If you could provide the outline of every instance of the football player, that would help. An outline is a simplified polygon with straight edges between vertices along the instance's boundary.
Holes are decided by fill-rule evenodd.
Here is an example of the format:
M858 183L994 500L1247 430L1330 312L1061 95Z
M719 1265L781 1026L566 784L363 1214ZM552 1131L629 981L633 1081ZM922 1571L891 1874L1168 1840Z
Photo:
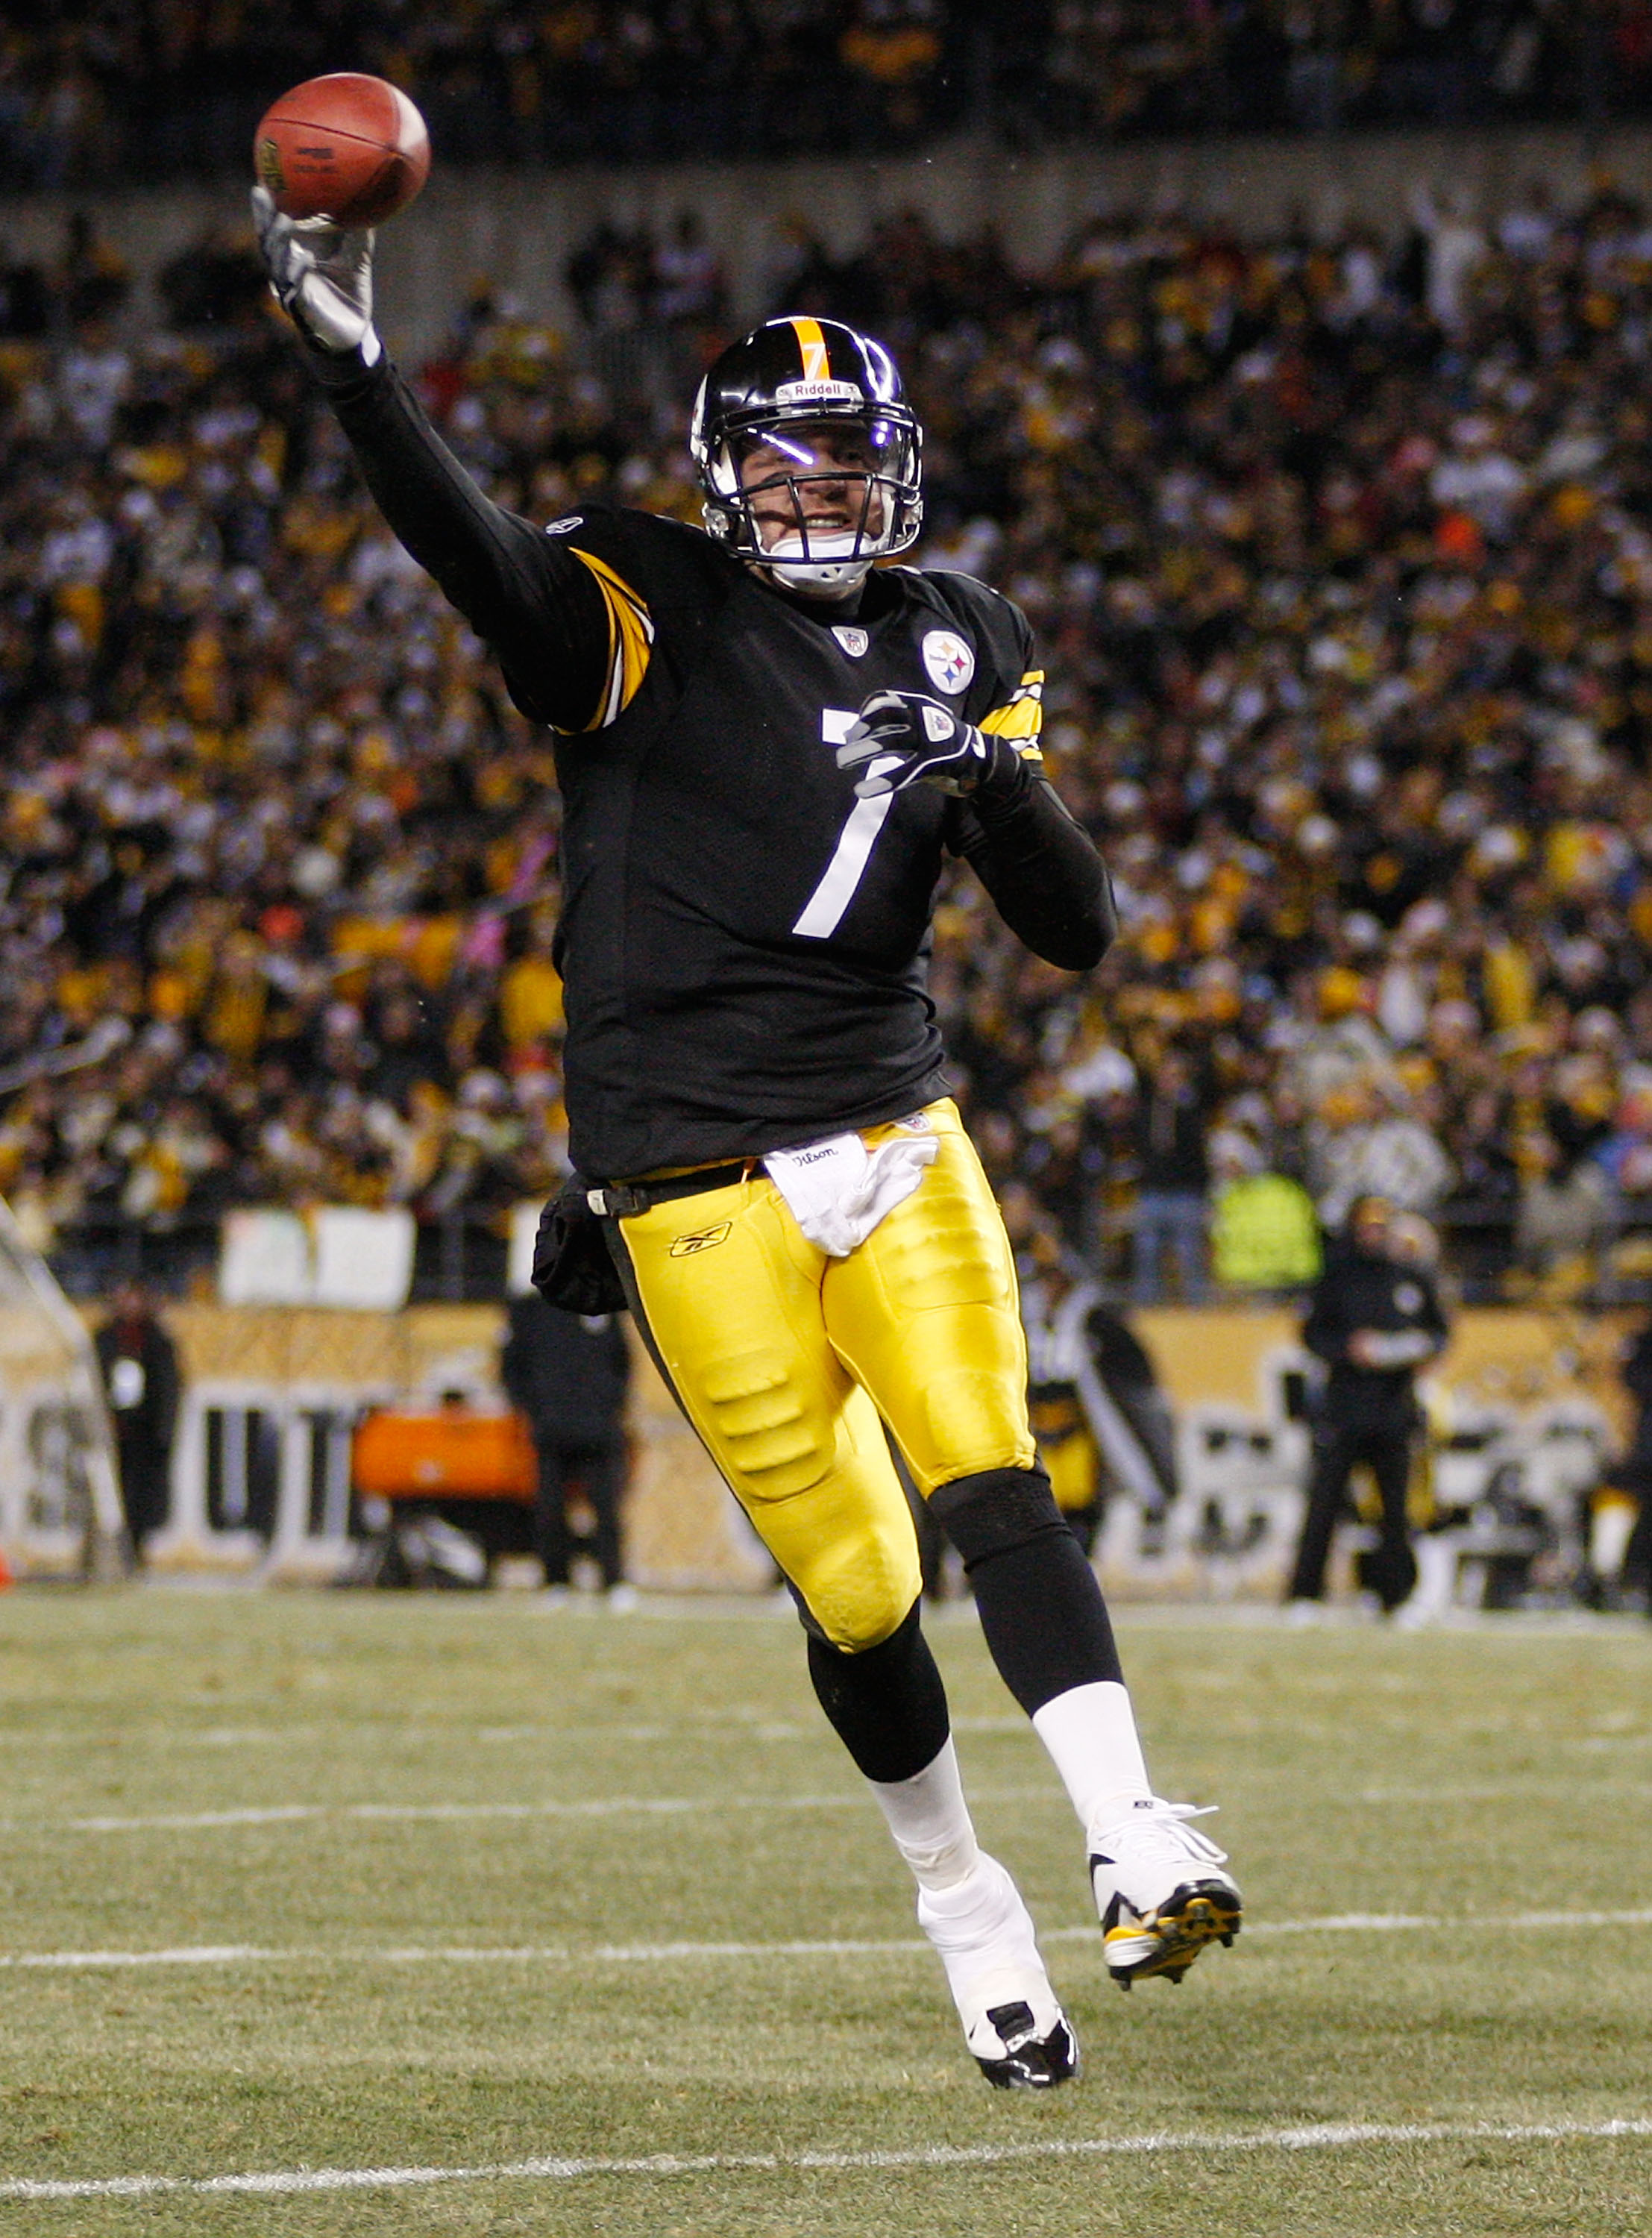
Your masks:
M919 1626L919 1559L890 1440L962 1558L995 1665L1049 1751L1081 1822L1113 1976L1180 1976L1207 1942L1237 1931L1241 1902L1220 1851L1149 1785L1107 1614L1094 1573L1062 1520L1030 1436L1013 1259L995 1203L951 1101L925 977L932 897L947 855L965 856L1011 929L1041 957L1073 971L1095 964L1115 928L1106 869L1041 773L1041 673L1023 615L972 578L881 565L913 545L921 526L921 432L888 352L844 325L804 317L776 319L726 350L703 382L691 425L705 529L602 504L539 526L492 504L442 445L373 326L372 235L294 226L258 190L254 212L271 279L391 527L496 654L517 707L554 731L563 815L565 1095L578 1184L652 1358L794 1591L817 1697L874 1794L918 1885L917 1913L942 1963L970 2049L995 2085L1047 2089L1075 2074L1079 2053L1009 1873L979 1849L961 1789L940 1675Z

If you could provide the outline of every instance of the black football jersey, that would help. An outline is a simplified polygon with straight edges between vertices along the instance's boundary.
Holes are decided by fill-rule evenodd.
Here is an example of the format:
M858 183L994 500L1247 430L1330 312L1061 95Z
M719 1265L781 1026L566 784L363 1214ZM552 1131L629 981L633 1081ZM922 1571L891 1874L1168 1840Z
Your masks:
M1012 924L1054 962L1091 963L1105 944L1112 906L1100 859L1036 773L1041 680L1022 614L973 578L898 567L875 572L854 610L787 597L697 528L632 510L597 507L539 528L491 504L453 460L393 368L330 377L335 406L388 522L493 649L522 712L552 726L564 807L563 909L556 956L566 993L565 1072L572 1155L581 1173L607 1180L795 1145L906 1113L945 1090L942 1047L924 984L931 903L947 852L968 853ZM835 758L863 699L883 686L924 692L1014 741L1028 762L1026 781L1006 799L960 801L926 784L862 802Z

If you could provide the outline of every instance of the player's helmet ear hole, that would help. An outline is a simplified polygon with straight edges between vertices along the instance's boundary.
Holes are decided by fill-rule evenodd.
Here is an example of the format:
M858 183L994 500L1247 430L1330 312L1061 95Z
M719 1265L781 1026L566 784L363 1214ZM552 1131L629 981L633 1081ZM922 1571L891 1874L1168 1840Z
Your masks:
M922 434L892 360L878 342L837 321L796 317L771 321L724 352L705 376L694 406L689 444L704 500L704 524L714 539L797 587L841 591L862 580L874 560L909 548L922 527ZM861 492L843 519L811 526L800 490L809 483ZM773 501L783 490L797 526L766 546L751 500L762 492L770 520L781 508ZM772 468L747 489L740 469L763 448L773 454Z

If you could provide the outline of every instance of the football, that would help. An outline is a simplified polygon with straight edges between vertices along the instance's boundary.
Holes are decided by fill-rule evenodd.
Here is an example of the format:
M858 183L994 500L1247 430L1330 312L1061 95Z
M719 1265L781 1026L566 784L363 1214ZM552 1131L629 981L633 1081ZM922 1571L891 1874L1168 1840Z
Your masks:
M314 78L289 89L269 108L257 128L254 150L256 175L284 215L294 219L325 219L346 230L375 226L401 209L416 196L429 173L430 150L427 130L417 107L397 87L372 75L342 72Z

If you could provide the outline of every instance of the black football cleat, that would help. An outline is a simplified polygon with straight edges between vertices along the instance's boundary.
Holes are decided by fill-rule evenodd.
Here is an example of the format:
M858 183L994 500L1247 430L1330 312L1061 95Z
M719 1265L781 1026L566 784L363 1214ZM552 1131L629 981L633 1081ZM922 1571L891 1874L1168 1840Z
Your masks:
M995 2089L1049 2089L1075 2077L1080 2064L1076 2039L1049 1983L1037 1945L1032 1921L1008 1871L995 1859L981 1853L966 1881L942 1891L920 1890L918 1919L942 1959L970 2051Z
M978 2063L989 2083L1000 2089L1049 2089L1078 2077L1080 2063L1076 2040L1063 2015L1042 2037L1038 2034L1031 2006L1020 2000L988 2010L983 2017L1004 2046L997 2056L975 2050ZM971 2031L972 2047L981 2039L981 2029Z

